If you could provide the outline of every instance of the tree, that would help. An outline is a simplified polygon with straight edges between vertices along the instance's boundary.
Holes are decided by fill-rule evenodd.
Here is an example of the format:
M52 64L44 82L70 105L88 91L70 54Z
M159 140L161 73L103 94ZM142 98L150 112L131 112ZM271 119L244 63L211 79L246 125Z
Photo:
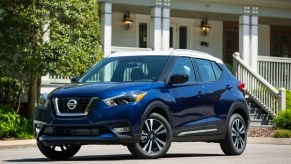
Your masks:
M29 94L28 107L31 115L36 103L37 89L37 81L40 77L49 73L55 73L62 76L73 76L80 75L95 63L101 59L99 22L98 15L98 5L96 0L87 0L85 1L79 0L8 0L1 0L0 5L1 12L0 25L0 58L5 61L1 62L4 67L12 66L13 71L18 71L24 77L29 77Z

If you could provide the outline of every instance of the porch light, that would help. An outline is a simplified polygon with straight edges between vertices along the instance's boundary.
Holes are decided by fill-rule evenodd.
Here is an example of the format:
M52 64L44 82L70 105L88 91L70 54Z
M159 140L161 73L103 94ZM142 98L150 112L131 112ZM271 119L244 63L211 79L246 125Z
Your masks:
M132 25L133 21L131 17L130 18L130 13L126 13L128 14L124 14L124 16L123 21L125 30L129 30Z
M204 18L201 22L201 30L202 36L207 36L210 30L210 27L208 23L208 19L206 18Z

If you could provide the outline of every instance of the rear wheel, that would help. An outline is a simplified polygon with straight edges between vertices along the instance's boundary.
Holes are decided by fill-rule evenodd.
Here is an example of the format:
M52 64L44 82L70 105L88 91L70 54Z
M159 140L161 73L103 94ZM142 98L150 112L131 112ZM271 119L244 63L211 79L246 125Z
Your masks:
M220 143L221 148L226 155L238 155L242 154L245 149L247 142L247 128L244 119L238 114L233 114L230 119L226 136L224 140Z
M51 146L43 146L45 145L41 143L37 143L37 145L39 149L42 153L44 155L49 158L53 160L65 160L75 155L79 150L81 146L79 145L67 145Z
M170 147L172 139L172 135L171 128L168 122L164 117L159 114L155 113L153 113L146 119L143 125L142 133L140 143L130 144L127 146L130 152L135 156L139 158L159 158L163 156L167 152Z

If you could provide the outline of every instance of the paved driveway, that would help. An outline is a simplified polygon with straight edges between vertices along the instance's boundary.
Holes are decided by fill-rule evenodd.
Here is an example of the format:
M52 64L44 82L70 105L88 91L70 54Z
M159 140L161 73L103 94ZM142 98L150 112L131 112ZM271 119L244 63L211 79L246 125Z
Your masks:
M152 164L157 163L177 164L188 163L195 163L199 164L204 163L213 163L217 164L221 163L225 164L230 163L230 164L253 163L258 163L265 164L269 163L284 164L291 164L291 145L279 145L257 144L248 144L244 154L240 156L224 156L223 152L220 149L219 144L211 143L173 143L168 153L164 158L153 160L142 160L133 158L125 146L116 145L112 146L103 145L83 146L76 156L68 161L61 161L55 162L49 160L42 155L36 147L32 147L8 149L0 149L0 163L75 163L124 163L128 164L133 163L148 163Z

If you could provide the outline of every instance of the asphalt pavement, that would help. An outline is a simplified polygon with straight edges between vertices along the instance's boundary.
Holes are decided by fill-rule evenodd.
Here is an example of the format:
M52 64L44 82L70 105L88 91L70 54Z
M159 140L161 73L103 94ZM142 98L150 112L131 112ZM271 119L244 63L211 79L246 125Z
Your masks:
M168 153L164 158L151 160L143 160L134 158L129 152L125 146L119 145L90 145L82 146L81 150L72 158L67 161L52 161L43 156L37 148L36 146L30 145L15 147L2 147L0 150L0 163L43 163L41 162L50 163L114 163L124 163L128 164L133 163L165 163L169 164L174 163L198 163L196 164L205 163L221 163L225 164L232 163L248 163L246 164L259 163L265 164L269 163L286 164L291 164L291 145L265 144L248 144L244 153L239 156L225 156L217 143L206 143L198 142L196 143L173 143Z

